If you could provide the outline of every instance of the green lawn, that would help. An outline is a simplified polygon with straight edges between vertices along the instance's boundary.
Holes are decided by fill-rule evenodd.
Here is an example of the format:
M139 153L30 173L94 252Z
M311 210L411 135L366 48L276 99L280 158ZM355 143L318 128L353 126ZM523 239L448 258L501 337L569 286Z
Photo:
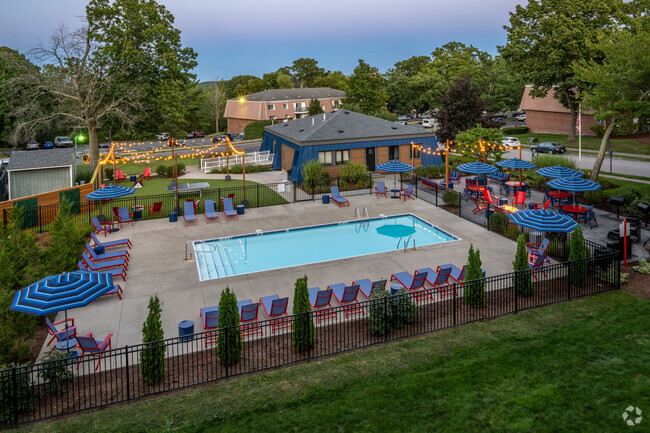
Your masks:
M581 432L640 431L644 429L626 427L620 415L629 404L650 412L650 369L647 364L650 357L650 302L623 292L612 293L556 305L390 344L206 386L195 389L28 427L24 430L44 432L143 432L148 431L211 432L361 432L523 432Z
M613 138L611 141L612 148L615 152L650 155L650 146L642 144L633 139L621 139ZM519 138L521 143L527 144L530 137L537 137L540 142L550 141L551 142L557 142L569 148L577 150L578 146L577 137L575 142L569 143L567 135L557 134L533 133L512 135ZM582 135L582 148L589 150L600 150L601 137L587 136Z

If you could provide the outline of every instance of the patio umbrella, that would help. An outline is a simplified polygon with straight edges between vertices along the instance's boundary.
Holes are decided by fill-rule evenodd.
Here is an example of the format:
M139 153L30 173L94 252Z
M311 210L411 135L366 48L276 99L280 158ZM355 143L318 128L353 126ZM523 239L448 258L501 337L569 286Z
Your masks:
M46 277L22 289L15 294L9 310L41 316L64 310L67 324L67 309L85 306L94 300L113 288L112 274L101 272L75 271Z
M520 174L519 179L520 183L522 180L522 170L529 170L535 168L536 166L530 162L522 160L518 158L512 158L505 160L496 162L496 165L502 167L512 169L518 169Z
M106 200L110 200L121 197L133 194L137 191L133 188L115 185L109 185L93 191L83 198L89 200L99 201L100 205L100 214L102 211L102 201Z
M569 177L580 177L584 176L584 173L570 168L559 166L554 166L550 167L544 167L537 170L536 173L546 177L560 178Z
M378 234L395 238L399 238L409 236L415 233L416 231L414 227L401 224L386 224L376 229Z
M481 174L486 175L498 171L498 169L492 165L481 162L471 162L469 163L465 163L458 166L457 167L458 170L468 173L477 174Z
M380 164L376 166L376 170L391 172L395 173L400 172L405 172L414 170L414 167L412 165L396 160L392 160ZM395 174L394 179L393 193L394 192L396 183L396 176ZM398 196L394 196L391 198L398 198Z
M557 178L547 182L547 186L548 185L558 190L568 191L573 193L574 197L574 204L575 202L575 193L578 192L594 191L602 187L597 183L590 180L579 177L571 177L569 178Z
M574 219L567 215L560 214L556 212L552 211L537 209L529 209L515 212L508 215L515 224L543 232L571 232L578 224Z

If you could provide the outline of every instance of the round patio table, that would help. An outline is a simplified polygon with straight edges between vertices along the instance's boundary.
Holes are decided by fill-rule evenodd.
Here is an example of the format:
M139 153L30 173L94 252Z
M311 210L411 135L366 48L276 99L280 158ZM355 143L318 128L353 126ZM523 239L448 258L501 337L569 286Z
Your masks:
M573 214L575 220L577 221L578 214L586 213L588 209L586 207L577 205L564 205L561 209L567 212Z
M548 195L555 198L562 199L570 197L572 195L568 192L564 191L551 191L547 193L549 194Z

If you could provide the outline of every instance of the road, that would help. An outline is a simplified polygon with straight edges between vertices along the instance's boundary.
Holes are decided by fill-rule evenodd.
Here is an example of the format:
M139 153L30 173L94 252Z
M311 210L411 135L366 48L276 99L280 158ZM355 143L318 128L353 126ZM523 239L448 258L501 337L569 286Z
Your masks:
M626 175L630 175L650 177L650 161L639 161L613 157L612 160L612 173L616 173ZM583 153L581 159L580 168L591 170L595 164L596 157L592 155L588 155ZM601 174L610 174L610 159L607 155L603 162L601 169ZM523 147L521 152L523 160L531 161L532 153L529 148ZM504 158L519 158L519 150L510 150L504 154ZM578 153L565 153L564 156L574 160L578 163Z

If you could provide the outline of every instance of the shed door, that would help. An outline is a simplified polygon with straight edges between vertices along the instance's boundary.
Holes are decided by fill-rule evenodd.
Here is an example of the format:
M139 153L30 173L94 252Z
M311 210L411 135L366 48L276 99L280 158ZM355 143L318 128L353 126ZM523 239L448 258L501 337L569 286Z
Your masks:
M375 171L376 167L375 168L376 160L376 155L375 148L366 148L366 165L369 171Z

